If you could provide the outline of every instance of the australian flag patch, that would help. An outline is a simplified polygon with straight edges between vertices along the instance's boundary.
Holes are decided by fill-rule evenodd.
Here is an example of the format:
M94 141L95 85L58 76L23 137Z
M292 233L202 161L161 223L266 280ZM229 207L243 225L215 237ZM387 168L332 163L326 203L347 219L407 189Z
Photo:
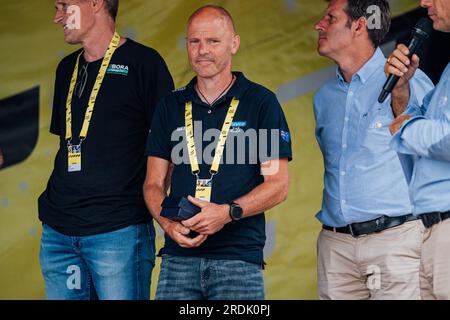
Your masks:
M289 143L290 141L290 133L287 131L285 131L281 130L281 137L284 141Z

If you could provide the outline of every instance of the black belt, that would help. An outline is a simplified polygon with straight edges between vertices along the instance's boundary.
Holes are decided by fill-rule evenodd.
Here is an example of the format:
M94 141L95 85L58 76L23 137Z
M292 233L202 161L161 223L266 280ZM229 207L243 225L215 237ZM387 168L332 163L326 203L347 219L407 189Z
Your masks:
M350 224L344 227L340 227L336 228L325 225L323 225L323 229L327 230L341 233L350 234L354 237L357 237L361 235L366 235L374 233L383 231L390 228L398 226L406 222L416 220L419 218L411 214L408 214L403 216L393 217L386 216L384 215L376 219L369 221L357 223Z
M430 228L434 225L449 218L450 218L450 211L446 211L448 212L435 212L427 213L419 215L419 217L422 221L425 228Z

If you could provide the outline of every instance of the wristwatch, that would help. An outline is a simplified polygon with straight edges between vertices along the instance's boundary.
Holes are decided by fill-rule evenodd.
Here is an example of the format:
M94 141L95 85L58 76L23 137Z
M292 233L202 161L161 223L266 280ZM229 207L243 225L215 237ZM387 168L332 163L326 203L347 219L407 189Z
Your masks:
M233 202L229 204L230 207L229 214L232 220L232 221L236 221L240 220L243 216L243 210L240 206L240 205L234 202Z

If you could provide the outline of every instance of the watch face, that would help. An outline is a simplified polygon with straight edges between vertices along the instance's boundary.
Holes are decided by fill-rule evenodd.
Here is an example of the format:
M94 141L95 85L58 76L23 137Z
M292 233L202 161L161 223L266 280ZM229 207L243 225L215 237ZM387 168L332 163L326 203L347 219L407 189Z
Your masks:
M242 208L238 205L237 204L233 204L231 207L231 215L233 220L238 220L242 218L243 212Z

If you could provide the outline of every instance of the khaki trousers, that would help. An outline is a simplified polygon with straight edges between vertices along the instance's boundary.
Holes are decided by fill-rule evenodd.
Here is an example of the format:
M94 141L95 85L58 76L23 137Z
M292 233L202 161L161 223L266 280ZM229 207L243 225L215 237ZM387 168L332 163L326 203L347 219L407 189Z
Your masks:
M422 250L422 255L420 269L420 282L422 299L429 300L431 299L450 300L450 218L443 221L424 231Z
M421 220L415 220L380 232L355 238L351 235L325 230L321 230L317 244L318 268L318 292L320 299L346 299L350 300L375 299L420 299L420 278L419 273L421 248L424 228Z

